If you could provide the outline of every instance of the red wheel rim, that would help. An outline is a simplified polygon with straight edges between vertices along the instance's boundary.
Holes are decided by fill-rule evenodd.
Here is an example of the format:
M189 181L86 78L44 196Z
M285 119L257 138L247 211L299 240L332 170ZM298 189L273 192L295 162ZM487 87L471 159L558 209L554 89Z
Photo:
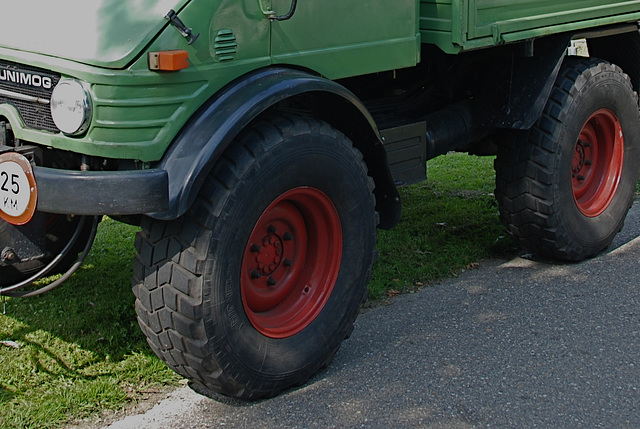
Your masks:
M322 192L314 188L302 187L288 191L275 200L260 216L251 234L243 255L241 278L241 294L245 312L252 325L263 335L273 338L286 338L299 333L316 318L327 302L333 290L339 271L342 254L342 230L338 214L331 200Z
M586 216L595 217L603 213L612 201L617 191L619 185L623 167L624 149L624 138L620 122L614 113L607 109L600 109L591 115L583 127L576 143L572 165L572 185L574 199L580 211Z

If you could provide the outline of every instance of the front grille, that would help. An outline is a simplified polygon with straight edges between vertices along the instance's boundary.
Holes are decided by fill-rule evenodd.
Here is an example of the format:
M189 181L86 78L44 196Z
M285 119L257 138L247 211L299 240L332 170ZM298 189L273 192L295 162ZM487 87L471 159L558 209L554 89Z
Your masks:
M37 129L57 132L58 130L51 116L49 105L36 101L24 100L19 97L5 93L9 92L42 100L50 100L53 90L60 79L60 75L47 70L0 60L0 97L0 103L12 104L18 111L27 127Z

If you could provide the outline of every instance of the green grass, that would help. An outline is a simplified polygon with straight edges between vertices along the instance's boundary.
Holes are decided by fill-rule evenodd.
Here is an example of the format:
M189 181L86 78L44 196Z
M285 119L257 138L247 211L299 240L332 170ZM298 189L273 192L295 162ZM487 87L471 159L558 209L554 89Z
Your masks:
M78 418L94 415L104 410L115 410L137 401L148 392L163 386L176 384L181 380L151 353L137 325L130 286L135 228L107 219L101 223L96 242L86 263L65 285L40 297L7 300L6 315L0 317L0 340L17 342L19 349L0 344L0 427L55 427ZM494 175L491 158L481 158L458 154L444 156L429 162L429 181L401 189L405 212L401 223L391 231L380 231L378 247L379 256L370 285L370 296L374 300L451 276L483 259L502 255L515 251L512 242L504 236L493 194Z
M497 204L493 195L495 176L493 168L493 157L478 157L461 154L451 154L428 161L428 181L400 189L403 206L402 221L392 231L380 231L378 241L379 256L369 286L371 299L377 299L385 295L417 288L437 280L454 275L463 269L474 266L479 260L512 254L516 251L514 242L505 235L506 231L499 221Z
M92 252L81 269L61 287L36 298L10 299L6 301L6 315L0 317L0 341L12 341L18 344L19 349L0 344L0 427L51 427L108 409L117 409L161 385L176 383L180 379L154 356L148 347L136 321L130 284L135 228L107 219L101 223Z

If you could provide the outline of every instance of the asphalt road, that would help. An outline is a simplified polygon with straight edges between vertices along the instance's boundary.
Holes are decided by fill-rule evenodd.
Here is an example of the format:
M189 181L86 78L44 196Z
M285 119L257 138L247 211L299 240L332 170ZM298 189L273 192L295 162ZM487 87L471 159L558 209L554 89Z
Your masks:
M110 428L201 428L205 427L270 428L363 427L367 428L414 427L435 428L640 428L640 206L636 205L610 251L594 259L578 264L553 264L522 258L484 263L477 269L417 293L396 297L387 305L360 314L352 337L345 342L331 365L302 387L268 400L250 403L201 396L188 388L179 389L144 415L130 416L114 424Z

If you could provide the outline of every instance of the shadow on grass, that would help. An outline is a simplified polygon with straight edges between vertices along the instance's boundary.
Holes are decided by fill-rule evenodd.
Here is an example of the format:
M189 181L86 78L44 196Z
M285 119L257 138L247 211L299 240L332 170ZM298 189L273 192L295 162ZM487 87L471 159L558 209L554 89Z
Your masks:
M6 301L6 315L0 315L0 340L11 341L15 347L0 347L0 416L0 427L51 427L107 409L115 409L144 396L147 386L173 385L181 378L154 356L138 326L134 305L135 299L131 290L132 264L135 253L133 242L137 229L106 218L100 226L94 246L84 265L66 282L57 289L33 298L13 298Z
M92 250L84 265L65 283L56 289L37 297L9 299L6 304L6 317L14 320L9 326L0 326L0 339L10 339L50 357L59 362L62 372L71 371L57 355L56 343L64 342L91 353L94 360L109 360L116 361L131 353L152 354L137 324L134 306L134 298L131 288L132 262L135 254L133 239L136 228L117 224L112 220L107 219L99 226L99 232ZM65 354L68 347L60 347L59 351Z
M12 400L15 396L10 390L5 387L1 385L0 386L0 403L8 402L8 401Z

